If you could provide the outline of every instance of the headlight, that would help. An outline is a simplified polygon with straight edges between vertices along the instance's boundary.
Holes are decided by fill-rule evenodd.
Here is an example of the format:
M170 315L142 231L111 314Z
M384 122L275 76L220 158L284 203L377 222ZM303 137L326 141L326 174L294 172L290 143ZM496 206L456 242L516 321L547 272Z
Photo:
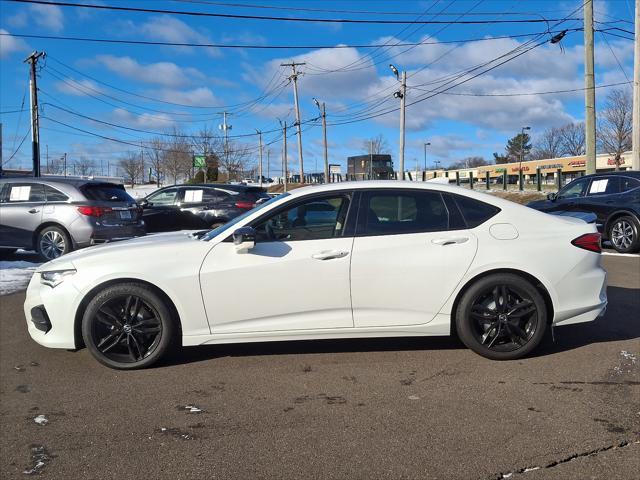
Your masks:
M51 287L55 287L64 281L65 277L72 275L76 273L76 269L69 269L63 270L40 272L41 280L41 284L43 284Z

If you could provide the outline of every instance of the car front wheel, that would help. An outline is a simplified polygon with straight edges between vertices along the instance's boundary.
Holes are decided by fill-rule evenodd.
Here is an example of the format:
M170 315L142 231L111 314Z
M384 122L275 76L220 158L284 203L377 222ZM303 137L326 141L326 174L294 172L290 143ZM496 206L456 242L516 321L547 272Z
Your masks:
M531 352L541 341L545 333L547 322L546 306L543 298L534 285L522 277L512 274L492 274L478 280L463 294L458 306L455 319L457 332L461 340L466 346L484 357L497 360L511 360L520 358Z
M639 224L638 220L631 216L622 216L614 220L609 227L608 237L614 249L621 253L633 253L640 250L640 245Z
M104 365L116 369L134 369L148 367L162 358L174 344L177 329L172 311L161 296L148 286L135 283L124 283L107 287L92 299L85 310L82 321L82 333L85 344L93 356Z

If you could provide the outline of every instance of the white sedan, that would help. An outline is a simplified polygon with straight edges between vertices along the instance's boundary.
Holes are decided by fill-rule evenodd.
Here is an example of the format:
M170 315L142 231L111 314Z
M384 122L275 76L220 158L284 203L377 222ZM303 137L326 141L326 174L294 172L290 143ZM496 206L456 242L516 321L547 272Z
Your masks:
M600 238L595 226L574 218L553 216L486 194L443 184L380 181L376 182L350 182L302 188L279 196L212 231L169 233L98 246L71 253L41 266L32 278L27 291L25 311L29 332L34 340L47 347L74 349L86 346L98 361L112 368L129 369L150 366L175 346L287 340L444 335L456 334L472 350L491 359L516 359L531 352L540 342L549 326L591 321L603 313L606 306L606 274L600 265Z

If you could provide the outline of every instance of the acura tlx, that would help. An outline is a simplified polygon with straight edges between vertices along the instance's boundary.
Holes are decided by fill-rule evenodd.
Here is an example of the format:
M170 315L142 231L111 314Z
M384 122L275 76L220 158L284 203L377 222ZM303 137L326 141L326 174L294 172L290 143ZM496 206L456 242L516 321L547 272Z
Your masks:
M279 196L211 231L166 233L93 247L62 256L41 266L29 283L24 309L30 336L45 347L72 349L86 347L98 361L112 368L129 369L151 366L175 347L183 346L266 341L445 335L455 334L472 350L489 359L510 360L527 355L539 344L550 326L593 321L606 309L606 274L600 265L600 238L595 226L574 218L549 215L487 194L444 184L380 181L362 181L306 187Z

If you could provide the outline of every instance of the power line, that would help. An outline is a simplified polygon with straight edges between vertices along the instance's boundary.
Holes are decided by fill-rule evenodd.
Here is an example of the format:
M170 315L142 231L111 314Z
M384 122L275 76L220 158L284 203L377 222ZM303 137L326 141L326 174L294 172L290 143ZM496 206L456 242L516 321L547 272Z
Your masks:
M483 97L507 97L528 96L567 93L581 92L587 89L583 87L582 88L568 89L551 91L531 92L508 93L502 94L497 94L489 93L485 94L481 93L463 92L443 92L443 94L449 95L460 96ZM598 85L594 87L595 89L626 85L633 83L630 81ZM414 89L427 92L431 92L432 90L423 89L416 87L411 87Z
M453 40L410 42L403 42L391 45L387 44L344 44L334 45L330 44L292 45L270 45L248 44L224 44L202 43L189 43L136 40L124 40L105 38L32 34L23 34L6 32L0 32L0 36L65 41L88 42L119 44L164 46L181 47L191 47L241 49L303 49L307 50L320 49L381 48L388 46L395 47L406 47L426 45L454 44L505 39L512 39L535 36L546 32L541 32L478 38L469 38ZM224 108L211 106L201 108ZM176 104L180 106L191 106Z
M451 22L446 20L431 20L425 21L377 19L316 18L300 17L284 17L251 15L175 10L115 6L111 5L87 4L42 0L1 0L7 2L48 5L115 11L180 15L200 17L208 17L237 19L260 20L292 22L329 23L372 24L446 24L450 23L461 24L503 24L544 23L558 21L560 19L549 19L533 18L506 20L468 20ZM573 19L563 19L564 21L571 20L580 20L575 18Z
M23 137L18 146L14 151L12 155L4 162L3 162L6 167L7 162L8 164L20 150L24 142L29 135L31 131L30 127Z
M607 46L615 60L619 68L623 74L627 81L627 83L632 83L629 78L619 59L618 58L610 44L607 38L603 33L604 32L600 32L602 37L607 45Z

